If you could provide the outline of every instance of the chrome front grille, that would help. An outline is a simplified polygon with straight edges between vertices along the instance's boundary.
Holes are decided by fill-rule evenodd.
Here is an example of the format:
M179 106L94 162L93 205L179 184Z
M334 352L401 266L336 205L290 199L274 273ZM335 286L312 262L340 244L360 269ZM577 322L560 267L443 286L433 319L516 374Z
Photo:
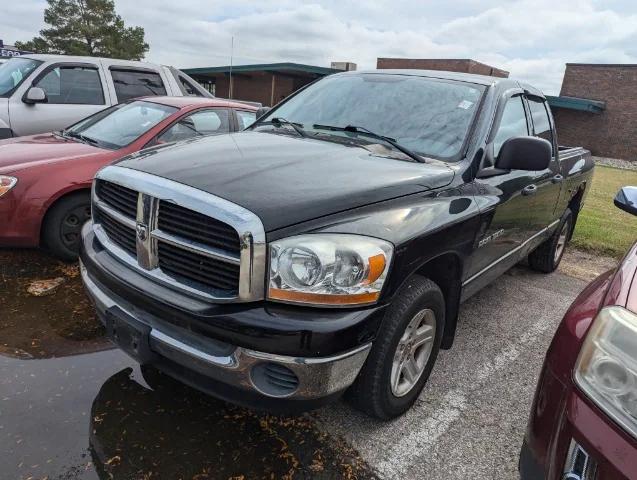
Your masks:
M596 477L596 463L578 443L572 439L571 442L564 467L563 480L594 480Z
M93 191L93 227L98 239L110 253L142 273L172 288L200 297L221 302L252 301L262 299L265 273L265 233L258 217L239 206L210 194L160 177L116 166L110 166L97 173Z
M162 271L178 280L183 279L198 282L211 288L232 291L238 289L240 269L239 265L224 262L189 251L159 240L158 245L158 264Z
M101 199L111 207L120 213L128 216L135 220L137 209L138 193L131 189L112 183L104 181L98 181L96 184L97 192L100 199Z
M158 228L164 232L181 236L195 242L223 250L238 255L240 250L240 240L237 231L229 225L207 216L172 203L159 201Z
M131 255L136 256L136 243L135 230L119 222L102 210L98 215L100 223L106 233L111 240Z

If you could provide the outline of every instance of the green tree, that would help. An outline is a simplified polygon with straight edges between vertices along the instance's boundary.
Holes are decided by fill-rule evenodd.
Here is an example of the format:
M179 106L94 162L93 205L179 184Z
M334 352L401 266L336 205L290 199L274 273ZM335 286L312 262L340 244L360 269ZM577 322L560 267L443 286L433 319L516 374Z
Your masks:
M37 53L98 56L134 60L141 60L150 47L144 40L144 29L140 27L126 27L121 17L116 14L114 2L110 0L48 0L48 5L44 13L45 23L51 27L40 30L40 35L27 42L16 42L16 48Z

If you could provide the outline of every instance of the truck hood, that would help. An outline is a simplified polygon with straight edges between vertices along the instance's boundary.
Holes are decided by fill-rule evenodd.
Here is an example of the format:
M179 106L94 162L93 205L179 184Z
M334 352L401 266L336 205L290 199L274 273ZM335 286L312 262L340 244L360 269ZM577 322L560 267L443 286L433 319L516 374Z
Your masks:
M83 158L103 154L108 151L102 149L51 134L42 134L13 138L0 141L0 173L9 173L26 168L62 160Z
M247 131L233 134L210 137L139 152L123 159L118 165L170 179L215 195L247 208L259 216L268 231L365 205L448 185L453 180L454 172L444 164L429 164L400 160L373 153L363 147L272 133Z

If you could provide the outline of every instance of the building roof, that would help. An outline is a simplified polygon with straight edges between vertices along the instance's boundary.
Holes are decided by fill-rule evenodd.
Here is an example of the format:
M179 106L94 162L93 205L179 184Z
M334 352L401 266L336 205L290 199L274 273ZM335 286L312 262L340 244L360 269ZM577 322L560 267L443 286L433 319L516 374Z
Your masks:
M568 109L588 112L598 114L605 110L606 106L606 102L582 98L565 96L551 96L547 95L546 97L548 102L551 107Z
M576 66L599 67L606 68L610 67L614 68L615 67L633 67L633 68L637 67L637 64L621 63L623 64L599 63L566 63L567 66Z
M515 80L503 77L498 77L482 75L472 73L456 72L440 70L403 69L379 69L372 70L345 72L345 74L353 75L358 74L377 74L381 73L399 75L406 75L428 77L442 79L455 80L484 85L492 85L503 82L518 84Z
M479 61L467 58L422 58L400 57L377 57L377 65L381 62L417 62L435 64L453 63L460 64L470 64L485 67L493 71L497 71L508 74L509 72L500 68L489 65Z
M228 73L232 70L233 73L242 73L263 71L274 72L298 72L311 74L326 75L343 71L336 69L288 62L288 63L255 64L247 65L220 66L212 67L186 68L181 70L190 75L206 75L223 74Z

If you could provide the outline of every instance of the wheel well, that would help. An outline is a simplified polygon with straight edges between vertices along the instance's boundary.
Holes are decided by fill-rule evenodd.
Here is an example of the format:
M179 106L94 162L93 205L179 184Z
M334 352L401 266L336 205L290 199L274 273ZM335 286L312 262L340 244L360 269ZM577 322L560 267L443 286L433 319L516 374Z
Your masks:
M74 190L63 195L59 197L50 204L47 208L45 213L42 217L42 220L40 226L40 230L39 234L40 238L40 242L42 245L43 237L43 227L48 217L55 207L62 201L68 198L90 195L91 189L89 188L84 188L82 189Z
M568 203L568 207L571 211L573 216L573 221L571 227L568 239L570 240L573 234L577 220L578 215L582 206L582 202L586 187L586 183L582 183L579 187L578 190Z
M455 336L460 300L462 263L457 254L451 253L446 253L429 261L421 267L414 273L428 278L438 285L442 292L445 300L445 328L441 348L446 349L451 348Z

